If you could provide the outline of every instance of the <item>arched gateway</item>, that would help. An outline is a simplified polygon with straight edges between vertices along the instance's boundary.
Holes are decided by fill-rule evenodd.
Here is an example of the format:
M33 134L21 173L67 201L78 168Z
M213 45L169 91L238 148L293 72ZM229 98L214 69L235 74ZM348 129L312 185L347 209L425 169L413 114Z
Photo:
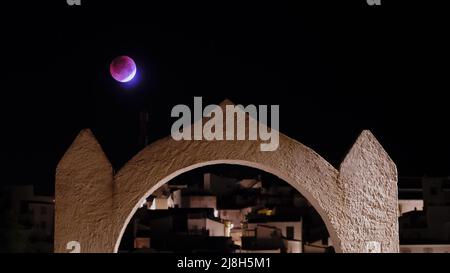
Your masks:
M336 252L399 252L397 209L397 173L395 165L373 135L368 131L363 131L337 170L314 151L287 136L280 134L279 149L273 152L261 152L259 141L176 141L169 137L157 141L146 147L128 162L119 172L115 173L103 151L90 130L86 129L80 133L59 163L56 173L55 252L70 252L67 248L69 242L78 241L82 252L117 252L124 231L128 223L143 200L159 187L173 178L183 173L202 166L217 164L234 164L253 167L275 175L286 181L306 197L322 217L330 234Z

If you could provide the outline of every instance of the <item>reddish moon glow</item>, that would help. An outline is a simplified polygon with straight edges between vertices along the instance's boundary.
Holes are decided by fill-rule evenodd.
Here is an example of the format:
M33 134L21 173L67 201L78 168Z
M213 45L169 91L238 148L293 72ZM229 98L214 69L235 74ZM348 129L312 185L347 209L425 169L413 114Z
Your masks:
M129 82L135 77L137 70L135 62L130 57L126 56L120 56L118 57L117 57L111 62L110 67L110 72L112 77L116 80L120 82Z

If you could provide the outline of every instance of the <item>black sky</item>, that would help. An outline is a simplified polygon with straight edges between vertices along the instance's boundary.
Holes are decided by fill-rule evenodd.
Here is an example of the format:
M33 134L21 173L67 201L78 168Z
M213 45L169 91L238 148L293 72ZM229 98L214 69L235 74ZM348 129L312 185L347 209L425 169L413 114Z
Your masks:
M443 8L426 1L383 1L382 7L369 7L365 1L311 1L271 2L257 1L244 4L237 2L170 2L165 5L135 1L82 1L82 7L68 7L64 1L42 1L1 8L10 16L2 18L2 99L1 120L2 136L0 156L3 173L1 184L33 184L52 191L56 164L82 127L92 129L117 169L139 150L137 115L142 108L150 112L149 137L154 140L169 134L172 121L170 111L175 104L193 104L193 96L203 96L205 104L219 103L226 98L241 104L280 104L281 132L312 148L337 167L362 129L371 129L399 167L400 176L450 175L449 88L449 63L448 20ZM111 59L119 55L129 55L137 61L141 81L133 88L123 88L109 76L108 67Z

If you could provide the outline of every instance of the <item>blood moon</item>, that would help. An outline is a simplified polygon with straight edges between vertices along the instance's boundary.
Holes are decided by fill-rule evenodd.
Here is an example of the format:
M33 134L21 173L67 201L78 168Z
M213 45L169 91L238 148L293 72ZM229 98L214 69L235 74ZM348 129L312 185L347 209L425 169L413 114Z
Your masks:
M135 63L133 59L127 56L119 56L115 58L114 58L110 65L110 72L112 77L116 80L123 83L131 81L135 76L137 71L137 68Z

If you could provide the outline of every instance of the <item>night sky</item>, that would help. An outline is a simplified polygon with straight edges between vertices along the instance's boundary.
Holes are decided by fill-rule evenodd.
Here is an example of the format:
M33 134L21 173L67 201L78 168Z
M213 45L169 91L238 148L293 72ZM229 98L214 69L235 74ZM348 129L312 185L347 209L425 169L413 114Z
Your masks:
M246 3L224 1L215 3L194 1L170 2L166 6L142 3L151 1L82 1L82 7L70 7L63 1L38 1L13 7L2 5L2 11L14 16L1 18L2 69L1 94L1 125L0 160L2 172L1 184L33 184L43 191L53 191L55 166L81 129L91 128L117 170L138 151L138 113L145 108L150 113L149 136L152 141L168 135L174 119L170 117L172 107L180 103L192 105L194 96L202 96L205 104L218 103L227 98L242 105L255 104L280 105L280 131L310 147L337 167L361 131L370 128L398 166L400 176L450 176L449 89L449 66L448 17L442 8L425 1L382 1L382 7L369 7L365 1L255 1ZM139 73L135 86L124 86L113 80L108 71L112 58L127 54L137 62Z

